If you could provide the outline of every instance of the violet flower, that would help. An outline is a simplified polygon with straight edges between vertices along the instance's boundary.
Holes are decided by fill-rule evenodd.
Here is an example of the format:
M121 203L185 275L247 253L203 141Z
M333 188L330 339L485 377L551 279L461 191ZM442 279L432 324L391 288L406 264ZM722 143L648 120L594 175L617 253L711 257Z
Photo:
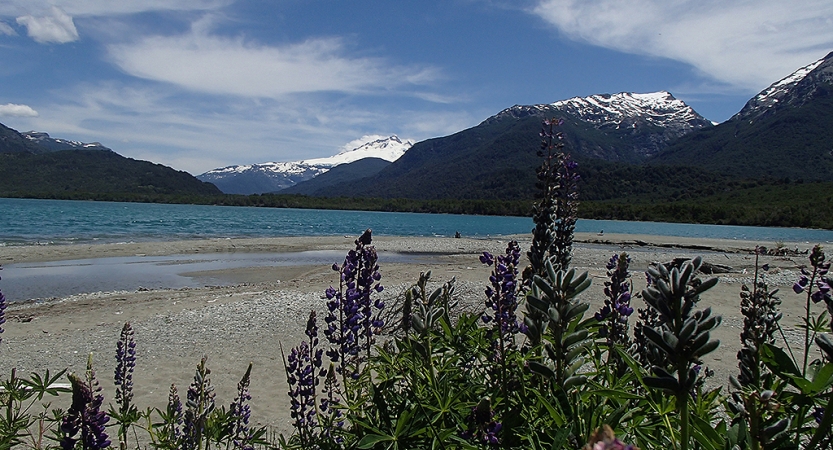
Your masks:
M570 265L574 229L577 218L578 196L578 181L580 177L576 170L578 166L576 162L571 160L570 155L564 153L564 135L555 129L565 122L561 119L546 119L543 124L540 134L542 140L538 156L543 158L542 165L536 170L538 181L536 185L540 190L539 199L533 207L533 220L534 224L532 244L527 254L530 264L522 273L525 286L531 286L534 275L545 276L545 264L547 260L551 261L556 270L568 270Z
M605 282L604 293L606 297L604 307L594 315L597 321L604 322L600 331L601 337L606 337L609 345L617 343L627 345L629 341L628 332L628 318L634 311L630 304L632 289L629 279L631 275L628 270L630 259L626 252L619 255L613 255L606 266L609 280Z
M136 354L134 337L134 332L129 322L124 325L117 343L116 356L116 360L117 364L115 370L114 383L116 388L115 399L116 403L120 405L122 414L126 412L130 409L131 401L133 397L133 373L135 368Z
M482 263L494 267L489 278L491 285L484 290L487 297L486 306L492 311L484 313L482 319L485 323L489 323L493 320L504 338L516 333L525 331L526 327L516 316L516 312L518 305L518 265L520 257L520 247L516 241L510 241L503 255L495 257L486 251L479 257Z
M502 429L502 424L494 420L495 413L488 398L484 398L473 408L471 414L467 417L468 429L460 434L462 438L473 442L492 446L496 446L500 443L499 434Z
M5 330L1 327L6 323L5 316L5 310L7 307L6 299L1 290L0 293L0 336ZM0 337L0 342L2 342L2 337Z
M385 325L378 315L384 307L384 303L379 300L372 300L372 294L382 292L384 287L378 282L381 278L377 262L378 258L375 248L371 244L371 230L367 229L355 242L356 248L348 253L342 265L333 264L333 270L339 273L340 282L338 291L331 286L326 291L328 314L325 320L328 326L324 333L332 347L326 353L344 379L349 376L355 380L359 377L361 360L368 358L377 330Z
M316 405L315 398L318 381L309 345L305 340L299 346L292 349L286 360L286 370L288 379L290 402L290 413L295 429L299 432L303 439L308 438L314 435L314 431L318 424L316 418Z
M251 411L248 402L251 398L249 391L250 379L252 364L250 363L246 372L237 387L237 396L231 404L229 408L230 415L233 419L232 428L232 441L234 448L245 450L255 450L251 442L253 438L249 425Z
M168 401L166 409L166 414L164 422L163 434L170 443L179 443L183 436L182 431L182 427L184 420L182 405L176 386L172 384L169 391Z
M186 409L183 416L183 449L190 449L199 448L206 428L209 415L214 411L215 405L215 394L210 382L209 376L211 372L206 366L207 358L203 357L197 367L193 381L188 390L186 396Z
M65 450L72 450L78 441L82 441L82 448L89 450L105 449L111 444L104 427L110 418L101 409L104 397L99 393L101 389L98 385L93 371L89 368L87 382L71 372L68 376L72 386L72 405L62 419L60 427L61 438L60 443L61 448Z

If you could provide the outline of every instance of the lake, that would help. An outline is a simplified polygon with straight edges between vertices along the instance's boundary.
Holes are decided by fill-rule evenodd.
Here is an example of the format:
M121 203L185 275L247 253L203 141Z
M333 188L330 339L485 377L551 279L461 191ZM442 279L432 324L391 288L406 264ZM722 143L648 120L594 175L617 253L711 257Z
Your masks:
M131 242L223 237L246 238L312 235L358 235L367 228L373 229L375 235L428 236L453 236L457 231L467 237L483 237L530 233L533 223L530 217L468 216L464 215L375 212L183 205L0 198L0 246L40 244L44 245L103 242ZM701 237L755 241L770 245L777 241L833 243L833 231L805 229L595 220L579 219L576 225L576 232L639 234L663 236Z
M481 238L530 233L534 223L527 217L506 217L264 208L18 199L0 199L0 253L3 246L38 245L65 245L118 242L162 241L205 238L253 238L310 235L336 235L357 236L368 227L377 235L426 236L453 236L457 231L467 237ZM231 254L117 257L55 262L6 264L1 274L0 288L10 301L67 296L72 294L102 291L192 287L225 283L220 280L191 277L189 273L243 267L320 264L328 265L343 258L343 252L299 252L288 254ZM748 240L770 245L778 241L831 244L833 240L833 231L800 229L615 221L578 220L576 227L577 232L635 234ZM386 260L411 261L414 255L385 254Z

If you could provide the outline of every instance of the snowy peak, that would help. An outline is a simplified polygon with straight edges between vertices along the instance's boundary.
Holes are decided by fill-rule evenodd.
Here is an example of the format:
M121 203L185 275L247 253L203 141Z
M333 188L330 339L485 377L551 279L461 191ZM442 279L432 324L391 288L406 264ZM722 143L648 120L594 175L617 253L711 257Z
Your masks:
M642 124L656 126L684 132L712 125L709 121L697 113L689 106L666 91L650 93L636 93L598 94L585 97L576 97L547 104L524 106L517 105L501 112L496 117L510 115L517 118L527 115L568 114L597 128L635 128Z
M21 134L25 139L50 151L73 150L111 150L98 142L86 143L78 141L55 138L50 137L46 132L28 131Z
M414 143L410 140L402 141L398 136L394 135L388 137L373 135L351 142L348 146L353 148L346 149L331 157L285 162L268 162L250 165L238 165L215 169L199 175L198 179L213 183L225 193L247 194L273 192L286 188L324 173L333 167L367 158L378 158L393 162L404 154Z
M775 114L781 106L799 106L816 93L820 84L833 84L833 51L826 56L812 63L800 68L786 77L774 83L747 102L743 109L729 120L754 120L763 115Z
M365 136L362 140L373 139L357 147L342 151L332 157L304 160L299 162L314 165L327 165L331 167L356 161L366 158L379 158L391 162L395 161L400 157L415 143L411 140L401 141L398 136L393 135L389 137L369 136Z

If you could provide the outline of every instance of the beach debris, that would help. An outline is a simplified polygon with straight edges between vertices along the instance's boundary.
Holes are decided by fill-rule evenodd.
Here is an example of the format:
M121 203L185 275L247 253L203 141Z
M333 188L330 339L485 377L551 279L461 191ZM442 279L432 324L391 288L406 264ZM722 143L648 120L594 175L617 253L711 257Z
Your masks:
M700 272L704 274L719 274L735 272L735 269L727 265L702 262L698 270ZM675 267L680 268L686 261L690 261L692 258L678 257L670 261L662 264L669 270ZM659 264L657 261L652 264Z

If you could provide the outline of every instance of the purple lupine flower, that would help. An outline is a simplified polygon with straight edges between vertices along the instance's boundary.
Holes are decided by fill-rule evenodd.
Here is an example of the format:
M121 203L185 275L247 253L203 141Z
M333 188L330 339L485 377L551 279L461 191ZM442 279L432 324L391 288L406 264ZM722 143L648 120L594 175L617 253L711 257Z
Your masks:
M608 345L618 344L627 345L629 341L628 332L628 318L634 311L630 304L632 293L632 287L629 280L631 276L629 272L630 257L625 252L620 255L614 254L606 265L609 280L605 282L604 293L606 297L604 305L594 316L599 322L604 322L600 330L600 335L606 338Z
M338 407L341 403L340 392L334 364L331 363L328 370L326 372L324 384L324 395L319 404L319 414L321 418L321 437L329 440L337 444L341 444L344 438L340 435L340 431L344 428L345 422L343 412Z
M797 282L793 285L793 289L796 294L801 294L809 284L809 279L807 275L802 274L802 275ZM801 272L805 271L803 268Z
M499 329L500 335L505 339L511 335L526 330L523 322L518 320L516 313L518 305L518 290L519 286L517 281L518 267L520 256L520 247L516 241L510 241L503 255L494 256L487 252L483 253L479 260L483 263L494 267L489 278L491 285L484 290L487 297L486 306L492 311L483 314L482 320L486 323L494 322Z
M134 332L129 322L126 322L121 331L119 341L117 342L116 357L117 366L115 370L114 383L116 388L115 399L116 403L120 405L122 412L128 411L133 397L133 373L135 368L136 354L134 336Z
M498 435L502 429L502 424L494 420L495 413L488 398L484 398L473 408L471 414L467 417L468 429L460 434L462 438L476 443L491 445L498 445L500 442Z
M344 377L358 378L361 359L367 357L374 342L374 336L379 328L384 327L384 322L379 315L380 310L384 308L384 302L372 299L372 294L381 292L383 288L379 282L381 276L377 262L378 258L375 248L371 244L371 230L367 229L355 242L356 248L348 252L342 265L334 264L332 269L338 272L340 280L338 290L330 286L326 291L328 314L325 320L327 327L324 334L332 346L327 352L328 357L335 363L337 371Z
M209 374L212 372L206 367L207 357L203 357L197 367L193 381L186 394L186 408L183 415L183 449L197 449L202 441L208 418L215 408L215 394L210 382Z
M182 404L176 386L172 384L169 391L168 401L166 411L166 418L164 426L164 433L168 441L171 443L179 442L182 438L182 427L184 420L183 415Z
M232 440L234 448L245 450L255 450L251 442L253 437L249 425L251 411L248 402L251 398L249 390L250 379L252 364L250 363L246 372L238 384L237 396L231 404L229 408L229 412L233 418L232 429Z
M99 393L101 389L96 381L94 372L89 368L88 373L88 380L84 380L74 374L68 374L72 387L72 405L62 419L60 430L62 437L60 444L64 450L72 450L80 439L83 449L93 450L106 448L111 444L104 427L110 418L101 409L104 397Z
M318 424L316 420L316 410L315 397L318 380L316 376L309 345L305 340L299 346L292 349L286 360L286 369L288 378L290 402L290 415L294 422L294 426L302 436L312 436L313 431Z
M4 331L2 327L6 322L5 317L5 310L7 306L6 299L1 290L0 293L0 342L2 342L2 338L1 336Z

